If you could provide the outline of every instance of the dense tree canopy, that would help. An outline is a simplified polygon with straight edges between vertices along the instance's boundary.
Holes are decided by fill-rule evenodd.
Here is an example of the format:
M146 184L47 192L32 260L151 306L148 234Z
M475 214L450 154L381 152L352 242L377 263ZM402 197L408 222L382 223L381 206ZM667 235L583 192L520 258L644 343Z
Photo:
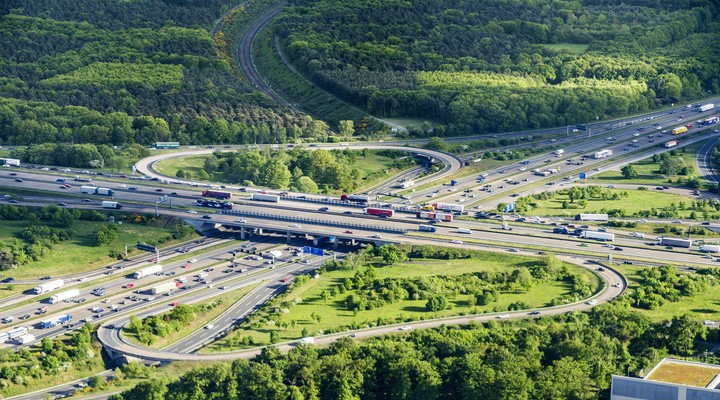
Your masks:
M317 84L343 98L381 116L414 116L442 122L445 134L512 130L575 123L648 110L661 105L701 96L708 92L720 93L720 50L716 44L720 38L718 2L694 0L668 2L611 0L509 0L476 1L392 0L388 1L294 0L274 26L292 62Z

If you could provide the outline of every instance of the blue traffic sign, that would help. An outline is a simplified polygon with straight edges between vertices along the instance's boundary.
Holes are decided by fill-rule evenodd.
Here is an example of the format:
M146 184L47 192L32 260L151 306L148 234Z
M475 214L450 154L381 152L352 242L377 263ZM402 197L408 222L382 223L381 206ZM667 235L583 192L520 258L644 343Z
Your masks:
M515 208L515 203L510 203L508 204L507 204L504 210L506 212L512 212Z
M586 179L587 175L586 177L586 173L580 173L579 176L580 179Z
M303 253L308 254L316 255L319 256L323 256L324 254L324 250L322 249L312 247L308 246L304 246L303 249Z

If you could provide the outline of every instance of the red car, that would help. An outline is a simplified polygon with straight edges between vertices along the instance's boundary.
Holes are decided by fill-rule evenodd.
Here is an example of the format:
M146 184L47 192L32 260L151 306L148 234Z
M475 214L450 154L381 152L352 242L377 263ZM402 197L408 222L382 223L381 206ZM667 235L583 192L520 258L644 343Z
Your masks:
M343 233L349 234L353 234L353 231L347 230Z
M134 287L134 283L130 283L124 286L122 287L126 289L132 288Z

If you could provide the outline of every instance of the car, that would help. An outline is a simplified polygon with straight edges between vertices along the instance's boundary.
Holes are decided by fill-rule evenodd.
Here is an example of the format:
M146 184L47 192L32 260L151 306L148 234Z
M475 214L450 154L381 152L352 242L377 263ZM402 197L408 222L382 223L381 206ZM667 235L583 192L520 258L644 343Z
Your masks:
M131 191L135 191L138 189L135 187L129 187L128 190Z
M612 249L615 251L623 251L623 248L619 247L617 247L617 246Z
M227 288L227 286L222 286L218 288L221 290L226 290Z
M67 204L63 202L57 202L56 204L59 206L63 207L67 206Z
M207 330L214 328L214 324L208 324L206 325L205 325L204 329L209 329Z
M352 213L352 211L344 211L343 214L347 215L351 215Z
M21 316L17 319L21 320L25 320L30 318L31 317L30 314L26 314Z
M165 274L168 276L173 276L177 273L175 271L171 271Z
M17 204L20 202L18 200L12 199L8 201L10 202L8 203Z
M77 303L82 303L86 301L86 298L80 298L74 301Z
M191 214L197 214L198 212L194 210L188 210L188 213Z
M329 208L328 207L321 207L317 210L321 212L325 212L329 211Z
M508 251L511 252L519 252L519 250L514 248L509 248Z
M709 221L705 221L700 224L702 225L710 225L710 222Z
M40 280L48 280L52 279L52 276L47 276L40 278Z
M451 243L456 244L463 244L463 241L459 240L452 240Z
M90 203L93 201L90 199L83 199L82 202L86 203Z
M0 282L1 283L9 283L14 281L14 278L13 277L9 277L4 279Z
M499 315L496 317L499 319L505 319L509 318L509 314L504 313Z
M593 299L594 300L591 300L585 303L588 305L593 305L597 304L597 300Z
M353 234L353 231L349 230L345 230L347 231L344 231L344 233L349 234Z
M375 239L380 239L383 237L380 235L374 234L376 235L371 235L368 237Z
M399 328L399 330L404 331L412 330L412 326L408 325L404 326L403 326Z
M105 326L107 327L105 328L110 329L115 329L115 325L113 324L109 324Z
M664 247L666 248L665 249L669 250L673 250L673 246L668 245Z
M20 178L15 178L15 182L24 182L24 180Z
M628 260L624 260L623 263L624 264L628 265L632 265L634 264L633 261Z
M163 192L163 189L159 188L154 190L157 192Z
M236 222L241 223L246 223L248 222L244 219L239 219L237 220L236 221Z
M153 296L151 296L145 299L147 301L151 301L155 300L155 297Z
M202 218L205 219L211 219L213 218L209 215L203 215Z
M707 326L712 326L714 325L714 321L709 320L705 320L704 322L703 320L703 324Z
M531 311L527 314L530 315L540 315L540 311Z
M196 263L198 260L195 258L189 260L186 262L191 263Z
M8 174L11 176L17 176L17 173L12 173Z

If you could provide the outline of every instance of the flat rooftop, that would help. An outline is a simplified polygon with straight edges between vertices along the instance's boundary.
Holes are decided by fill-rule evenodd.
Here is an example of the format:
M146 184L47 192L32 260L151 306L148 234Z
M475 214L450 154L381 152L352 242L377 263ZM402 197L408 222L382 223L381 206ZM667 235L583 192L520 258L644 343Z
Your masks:
M717 381L713 382L720 373L720 365L701 363L665 358L655 367L650 372L644 379L651 381L679 384L697 387L713 389L717 386ZM712 383L711 387L707 387Z

